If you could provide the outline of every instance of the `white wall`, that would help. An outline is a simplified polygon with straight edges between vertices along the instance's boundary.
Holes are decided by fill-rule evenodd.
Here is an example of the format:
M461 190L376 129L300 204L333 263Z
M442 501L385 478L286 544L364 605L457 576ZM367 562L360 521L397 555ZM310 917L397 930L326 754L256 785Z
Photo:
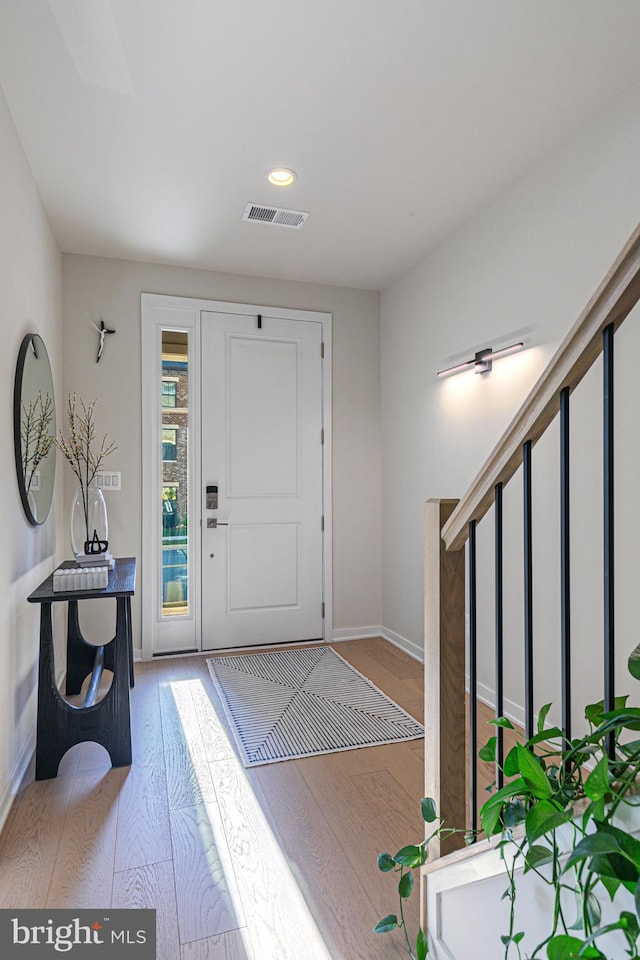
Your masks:
M61 271L60 254L45 215L3 95L0 90L0 362L4 414L0 422L0 440L4 453L5 468L0 476L0 502L3 508L2 547L0 554L0 588L3 596L0 606L0 827L3 823L35 742L39 607L26 602L27 595L53 570L60 553L61 484L57 482L55 499L47 521L42 526L30 527L23 513L15 474L13 436L13 386L19 346L26 333L38 333L43 338L50 358L58 401L61 387Z
M107 432L119 447L107 464L122 471L122 493L108 494L110 546L118 556L141 555L141 390L140 293L144 292L332 312L333 316L333 567L334 625L340 636L379 630L381 565L380 528L379 353L379 301L377 293L324 286L237 276L182 268L64 254L63 259L63 302L65 351L64 396L73 391L86 400L98 398L96 412L99 432ZM92 325L102 319L118 333L108 339L100 364L95 364L96 333ZM140 637L140 592L134 599L134 636ZM65 467L65 504L70 502L74 486L72 473Z
M583 132L460 229L381 296L383 571L383 627L421 648L423 632L423 502L430 497L461 497L561 340L575 320L636 225L640 208L640 96L636 94ZM581 693L599 698L602 624L600 429L599 372L595 371L574 395L574 447L580 451L574 474L574 573L583 573L582 594L574 593L574 633ZM506 589L507 694L515 711L522 703L522 614L516 603L522 594L521 489L517 476L505 492L505 520L509 542ZM557 656L549 653L559 634L558 561L553 555L537 568L535 622L538 645L537 705L559 697ZM625 397L634 381L632 366L640 344L637 310L617 339L618 373L619 458L628 460L624 482L620 463L619 486L633 487L638 473L637 438L633 426L640 397ZM624 660L638 639L633 598L636 563L634 548L640 529L634 513L624 512L625 522L619 524L619 671L625 689ZM536 553L544 540L559 549L551 529L557 522L559 495L556 481L557 437L549 436L534 449L534 494L537 507L545 505L552 519L543 533L539 530L541 510L537 509ZM489 516L479 529L482 658L479 680L492 690L492 530ZM445 380L436 379L436 370L469 356L478 348L512 342L524 334L533 348L497 362L488 377L465 375Z

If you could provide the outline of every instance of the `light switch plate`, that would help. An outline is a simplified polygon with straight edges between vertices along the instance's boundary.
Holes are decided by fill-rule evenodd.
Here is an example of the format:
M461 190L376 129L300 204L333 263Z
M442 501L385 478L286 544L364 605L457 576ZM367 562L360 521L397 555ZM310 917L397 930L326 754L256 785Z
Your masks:
M97 486L104 491L121 491L121 471L109 471L101 470L96 475Z

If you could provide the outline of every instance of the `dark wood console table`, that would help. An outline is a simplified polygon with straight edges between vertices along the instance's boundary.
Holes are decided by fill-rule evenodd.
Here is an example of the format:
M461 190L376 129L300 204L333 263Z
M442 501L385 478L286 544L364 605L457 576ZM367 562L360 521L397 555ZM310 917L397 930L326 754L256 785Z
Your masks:
M131 764L131 745L129 691L134 682L131 613L131 597L135 591L136 558L116 559L114 568L109 572L108 586L101 590L53 592L53 573L27 598L29 602L41 605L36 761L36 779L49 779L57 776L59 764L66 751L75 744L90 740L101 744L109 753L113 766L125 766ZM108 598L116 599L116 625L114 638L102 647L89 643L81 635L78 613L78 600ZM52 602L67 602L67 671L65 691L67 695L79 693L86 677L91 673L92 677L83 704L75 707L63 698L57 686L54 657L52 615ZM112 683L104 697L96 703L100 679L105 668L113 672ZM66 561L61 568L76 566L72 561Z

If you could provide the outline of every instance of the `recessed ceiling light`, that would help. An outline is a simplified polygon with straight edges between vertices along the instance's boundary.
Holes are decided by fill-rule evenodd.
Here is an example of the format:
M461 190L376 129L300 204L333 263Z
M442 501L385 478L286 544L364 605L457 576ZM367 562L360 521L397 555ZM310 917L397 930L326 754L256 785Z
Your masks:
M283 167L276 167L268 171L266 175L268 182L275 186L284 187L292 185L297 179L297 174L291 169Z

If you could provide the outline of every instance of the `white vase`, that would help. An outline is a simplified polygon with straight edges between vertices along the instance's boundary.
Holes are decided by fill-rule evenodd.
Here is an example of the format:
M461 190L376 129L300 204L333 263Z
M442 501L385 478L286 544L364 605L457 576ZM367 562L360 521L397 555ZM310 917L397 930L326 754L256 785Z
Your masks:
M76 488L71 507L70 524L70 533L71 547L75 557L98 552L97 546L92 550L89 545L93 541L108 545L108 526L106 504L101 490L93 481L88 488Z

